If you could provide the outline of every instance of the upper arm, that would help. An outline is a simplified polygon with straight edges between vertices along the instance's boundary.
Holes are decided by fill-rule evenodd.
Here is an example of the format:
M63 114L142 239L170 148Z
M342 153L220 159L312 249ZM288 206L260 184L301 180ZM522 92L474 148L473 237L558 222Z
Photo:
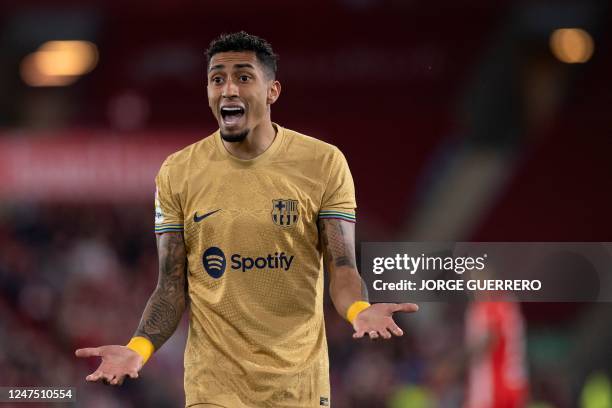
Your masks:
M180 286L185 287L187 257L183 231L183 213L179 194L174 191L171 179L171 167L166 160L160 169L155 181L156 186L155 203L155 228L159 262L159 271L158 288L167 289L174 292Z
M166 233L156 234L159 263L159 270L158 287L169 293L175 293L184 292L186 285L186 274L187 258L186 249L182 232L164 232Z
M322 195L320 208L318 214L318 221L319 233L325 264L330 272L340 267L349 267L355 269L355 210L356 206L354 184L348 165L344 156L337 148L332 148L330 156L325 161L328 173L328 178Z
M345 286L354 287L360 292L361 299L368 301L368 293L367 288L360 278L356 265L355 244L355 223L341 219L329 218L331 219L320 218L318 222L319 232L323 255L325 265L329 273L330 285L330 291L333 297L333 288L341 287Z
M181 203L181 197L179 193L175 191L171 177L171 166L165 161L155 179L156 190L155 195L155 233L178 232L183 231L183 209ZM176 175L173 180L176 184Z
M330 272L342 267L346 267L356 269L355 244L355 223L341 219L333 218L326 219L321 217L318 222L320 240L325 264Z

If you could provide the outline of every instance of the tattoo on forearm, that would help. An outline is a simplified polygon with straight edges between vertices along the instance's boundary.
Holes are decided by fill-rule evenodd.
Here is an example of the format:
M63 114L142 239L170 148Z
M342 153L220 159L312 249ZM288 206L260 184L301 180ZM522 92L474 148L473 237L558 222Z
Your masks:
M147 319L144 323L144 332L150 336L158 336L164 333L172 333L174 329L173 323L177 317L177 311L175 307L171 302L156 294L152 299L150 307L151 310Z
M338 312L344 316L349 305L356 299L368 300L367 289L357 270L356 265L354 234L354 224L342 220L330 219L324 219L319 221L319 230L324 258L325 265L330 273L330 294Z
M354 231L354 224L345 221L334 219L324 219L319 221L320 235L321 236L325 262L328 267L334 266L337 267L346 266L355 268L355 254Z
M134 335L148 338L153 344L156 350L160 348L168 338L172 335L181 319L186 303L186 251L182 233L164 233L158 239L159 264L160 262L158 283L146 306L138 328Z

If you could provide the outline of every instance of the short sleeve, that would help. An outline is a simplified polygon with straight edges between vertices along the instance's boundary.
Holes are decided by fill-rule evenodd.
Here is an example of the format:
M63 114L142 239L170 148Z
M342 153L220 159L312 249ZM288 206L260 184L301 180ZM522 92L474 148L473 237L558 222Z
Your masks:
M318 219L340 219L352 222L356 221L355 213L356 205L354 182L347 162L343 154L336 148L334 148L334 153L331 158L329 175L325 191L324 192Z
M173 192L170 180L169 166L164 162L155 180L156 185L155 202L155 233L174 232L183 231L183 216L179 196Z

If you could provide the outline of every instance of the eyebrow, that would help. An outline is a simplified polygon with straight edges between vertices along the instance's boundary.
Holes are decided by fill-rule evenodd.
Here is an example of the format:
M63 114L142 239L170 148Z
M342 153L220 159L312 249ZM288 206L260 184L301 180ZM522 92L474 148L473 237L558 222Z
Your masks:
M240 68L248 68L255 69L255 68L252 64L248 63L244 63L242 64L235 64L235 67Z
M234 67L239 69L242 68L248 68L255 69L255 68L252 64L248 63L244 63L240 64L235 64ZM225 65L221 64L217 64L217 65L212 66L209 68L209 72L211 72L214 70L221 69L225 68Z

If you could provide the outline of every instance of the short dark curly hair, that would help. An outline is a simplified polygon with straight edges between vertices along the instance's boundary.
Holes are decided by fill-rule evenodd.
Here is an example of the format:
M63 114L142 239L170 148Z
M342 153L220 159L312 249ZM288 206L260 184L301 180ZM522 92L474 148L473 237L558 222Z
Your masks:
M278 56L274 52L271 45L264 39L243 31L232 33L222 34L211 42L206 52L208 67L212 58L215 54L225 52L233 52L250 51L255 52L257 59L264 67L270 77L275 79L276 75L278 62Z

